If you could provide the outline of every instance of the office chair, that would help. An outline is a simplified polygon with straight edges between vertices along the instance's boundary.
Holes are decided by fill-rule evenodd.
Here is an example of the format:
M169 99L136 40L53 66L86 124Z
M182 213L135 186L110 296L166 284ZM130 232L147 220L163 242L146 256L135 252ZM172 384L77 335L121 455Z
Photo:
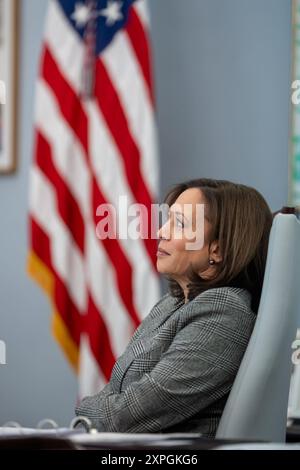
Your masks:
M296 336L296 331L300 321L300 222L294 214L277 214L274 218L270 235L263 287L257 318L250 340L228 399L217 430L216 438L223 439L234 439L259 440L275 442L285 442L289 390L292 367L292 343Z

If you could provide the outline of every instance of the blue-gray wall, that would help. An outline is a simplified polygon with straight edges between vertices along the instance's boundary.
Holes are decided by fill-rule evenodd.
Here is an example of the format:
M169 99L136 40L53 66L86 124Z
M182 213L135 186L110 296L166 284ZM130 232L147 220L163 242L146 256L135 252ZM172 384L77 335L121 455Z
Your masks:
M151 0L153 23L153 40L155 56L162 171L162 189L178 179L200 176L230 179L254 186L264 194L272 208L280 208L287 199L288 145L288 126L290 74L291 4L289 0Z
M290 37L291 3L287 0L151 0L152 28L161 159L161 183L162 193L171 184L185 178L200 176L230 179L254 186L264 194L272 209L280 208L287 200L289 94L290 86ZM7 366L0 366L0 424L12 418L27 426L35 425L42 418L51 416L62 425L67 424L73 415L73 408L76 397L76 379L49 333L50 309L44 295L25 275L27 233L28 172L32 153L32 131L34 86L47 0L22 0L21 4L20 35L19 152L19 169L15 175L0 177L0 339L5 340L7 347Z

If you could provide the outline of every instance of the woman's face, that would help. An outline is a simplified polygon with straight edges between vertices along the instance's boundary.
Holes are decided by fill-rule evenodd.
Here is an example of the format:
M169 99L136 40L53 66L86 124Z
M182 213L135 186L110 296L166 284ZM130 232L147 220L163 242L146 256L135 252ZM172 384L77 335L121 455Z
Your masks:
M178 282L183 289L189 281L187 276L188 270L191 266L202 278L208 279L215 274L215 265L210 265L208 260L212 259L217 263L220 259L218 252L218 247L215 241L211 246L211 250L209 251L209 243L210 224L200 211L204 209L204 216L206 213L206 204L201 190L197 188L189 188L180 194L173 205L169 209L169 216L167 221L158 231L159 244L157 255L157 270L162 274L167 275ZM198 240L203 242L198 243L197 249L190 249L192 242ZM191 231L192 229L195 237L191 238ZM162 253L160 250L164 250L167 254Z

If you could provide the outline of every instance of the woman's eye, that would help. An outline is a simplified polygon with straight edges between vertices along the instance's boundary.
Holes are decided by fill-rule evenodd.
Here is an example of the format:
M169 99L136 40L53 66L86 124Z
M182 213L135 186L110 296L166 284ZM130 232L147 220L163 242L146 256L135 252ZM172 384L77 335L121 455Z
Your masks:
M180 219L176 218L176 222L179 227L183 228L184 226L184 224Z

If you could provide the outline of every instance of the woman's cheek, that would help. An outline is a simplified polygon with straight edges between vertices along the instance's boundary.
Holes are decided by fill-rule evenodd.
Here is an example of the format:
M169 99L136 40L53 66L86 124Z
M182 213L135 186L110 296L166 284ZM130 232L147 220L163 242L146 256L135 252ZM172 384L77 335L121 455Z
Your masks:
M184 239L178 238L173 241L174 248L179 252L185 251L185 247L186 241Z

